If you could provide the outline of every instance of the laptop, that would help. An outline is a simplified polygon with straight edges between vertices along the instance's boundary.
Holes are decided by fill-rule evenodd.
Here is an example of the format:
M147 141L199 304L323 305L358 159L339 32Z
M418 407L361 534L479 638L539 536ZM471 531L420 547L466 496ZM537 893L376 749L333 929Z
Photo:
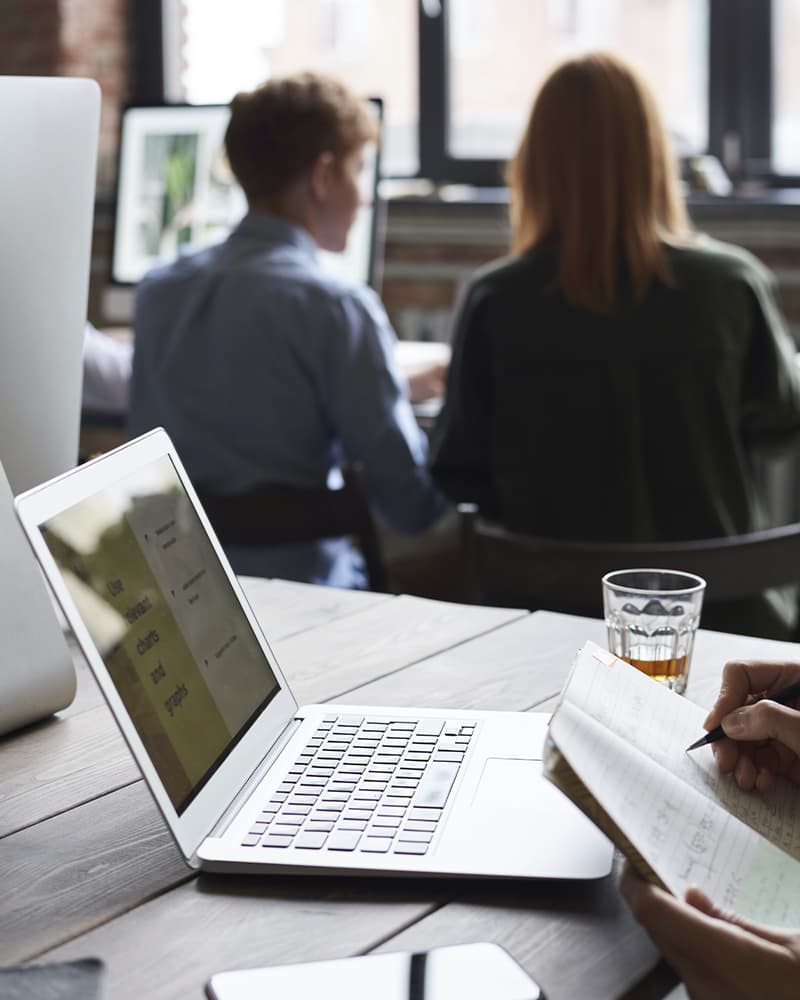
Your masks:
M135 759L188 865L214 871L587 879L605 876L611 869L612 845L568 800L542 777L542 749L549 716L542 714L327 704L298 706L281 668L227 561L168 435L158 429L16 498L17 514Z

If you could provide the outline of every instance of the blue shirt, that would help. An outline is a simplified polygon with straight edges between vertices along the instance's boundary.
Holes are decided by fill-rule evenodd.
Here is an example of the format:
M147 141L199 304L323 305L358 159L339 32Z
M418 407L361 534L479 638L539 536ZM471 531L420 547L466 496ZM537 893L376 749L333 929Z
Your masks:
M129 430L135 436L159 424L168 430L195 486L219 493L241 493L267 483L315 487L336 485L336 466L346 460L363 462L365 487L375 511L394 530L411 533L426 529L443 511L446 503L432 484L426 469L427 441L417 425L393 356L395 335L379 299L371 289L349 285L324 273L316 262L316 244L304 230L269 214L250 212L223 243L149 273L137 289L134 317L135 340ZM228 552L236 572L350 586L364 585L363 564L345 539L312 545Z

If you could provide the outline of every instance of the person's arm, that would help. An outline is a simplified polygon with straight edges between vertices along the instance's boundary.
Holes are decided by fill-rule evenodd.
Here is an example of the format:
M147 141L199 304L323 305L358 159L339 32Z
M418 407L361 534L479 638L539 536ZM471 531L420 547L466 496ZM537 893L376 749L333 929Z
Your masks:
M800 663L758 662L731 661L724 666L720 695L703 724L707 730L721 724L728 738L711 745L721 773L733 774L739 786L746 790L767 788L778 774L800 785L800 712L795 705L783 705L769 700L769 695L774 694L800 679Z
M743 377L742 392L742 431L749 445L762 450L781 451L791 444L800 442L800 367L797 362L797 347L788 331L775 297L775 280L771 273L754 259L746 281L747 302L742 305L750 310L752 335Z
M327 338L328 351L325 361L325 406L334 429L341 442L346 460L363 463L364 481L368 497L383 520L395 531L412 533L424 530L444 513L447 501L434 486L427 469L427 439L417 424L408 396L407 384L397 370L394 358L394 332L377 297L365 288L343 297L338 302L337 324L340 336Z
M636 919L645 929L668 963L681 978L693 1000L753 1000L764 997L773 1000L787 1000L800 996L800 930L784 930L751 923L716 906L696 888L688 889L685 902L644 881L627 862L621 877L620 888Z
M131 340L118 340L100 332L87 321L84 334L82 407L87 410L123 415L127 412L131 378L133 346Z
M484 320L485 293L481 285L476 285L470 290L459 312L453 337L453 352L446 385L445 401L431 437L431 469L435 482L455 501L477 502L485 513L491 514L495 505L489 458L492 399L490 372L489 332Z

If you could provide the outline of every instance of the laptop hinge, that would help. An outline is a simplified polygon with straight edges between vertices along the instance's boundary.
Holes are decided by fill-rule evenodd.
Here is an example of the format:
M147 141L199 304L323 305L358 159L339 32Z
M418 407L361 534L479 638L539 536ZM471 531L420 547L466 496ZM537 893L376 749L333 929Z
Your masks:
M207 836L218 837L222 836L243 805L283 750L304 720L302 716L296 715L286 726L282 733L256 768L234 797L232 802L213 827Z

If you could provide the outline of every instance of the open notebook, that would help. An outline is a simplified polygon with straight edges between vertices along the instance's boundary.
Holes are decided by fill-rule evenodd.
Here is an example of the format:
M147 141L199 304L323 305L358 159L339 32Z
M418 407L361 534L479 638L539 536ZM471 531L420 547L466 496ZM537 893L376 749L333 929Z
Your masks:
M581 807L627 855L640 872L680 897L690 885L697 885L714 901L749 919L782 926L800 926L800 791L781 779L767 793L745 793L728 777L718 774L710 746L687 755L685 748L702 734L706 712L591 642L578 656L550 725L545 764L545 775Z
M354 705L298 705L222 551L167 434L158 429L16 499L19 517L155 800L188 863L214 870L447 874L559 878L599 878L611 870L612 844L540 774L547 715Z

